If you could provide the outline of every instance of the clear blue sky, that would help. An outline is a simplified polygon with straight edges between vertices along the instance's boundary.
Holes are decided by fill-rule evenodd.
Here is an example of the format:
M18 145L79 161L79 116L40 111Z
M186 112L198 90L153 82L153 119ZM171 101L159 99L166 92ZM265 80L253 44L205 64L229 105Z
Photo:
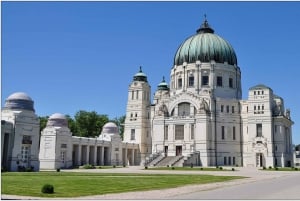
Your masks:
M216 33L231 43L236 52L242 73L243 98L247 99L249 87L262 83L272 88L274 93L284 98L286 108L291 108L291 116L294 122L293 131L294 143L300 144L300 110L299 106L300 96L298 91L300 83L299 75L300 43L300 2L1 2L2 6L2 78L1 95L2 107L6 98L11 94L18 91L26 92L35 102L36 113L40 116L50 115L57 112L73 116L79 110L95 111L101 114L106 114L111 118L118 117L125 114L126 108L128 86L141 65L152 87L152 94L164 75L168 82L174 56L179 45L188 37L194 34L201 24L206 13L209 24L214 28Z

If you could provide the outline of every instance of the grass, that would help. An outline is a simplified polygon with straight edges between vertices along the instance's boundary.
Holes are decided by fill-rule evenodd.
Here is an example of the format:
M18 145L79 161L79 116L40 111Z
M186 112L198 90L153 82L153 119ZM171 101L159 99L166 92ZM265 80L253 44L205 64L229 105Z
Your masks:
M240 179L246 177L234 176L224 176L202 175L187 175L145 174L125 174L87 173L62 172L7 172L2 174L2 194L20 195L42 197L50 198L59 197L74 197L105 194L112 193L117 193L133 191L139 191L172 188L182 186L189 184L202 184L229 181L235 179ZM54 194L45 194L41 193L41 189L44 184L50 184L54 186Z
M171 168L173 167L148 167L147 170L176 170L193 171L233 171L231 170L222 168L222 169L214 167L192 167L194 168L188 167L174 167L174 169Z
M273 167L271 168L261 169L259 170L268 171L300 171L300 168L285 167L279 167L275 168Z

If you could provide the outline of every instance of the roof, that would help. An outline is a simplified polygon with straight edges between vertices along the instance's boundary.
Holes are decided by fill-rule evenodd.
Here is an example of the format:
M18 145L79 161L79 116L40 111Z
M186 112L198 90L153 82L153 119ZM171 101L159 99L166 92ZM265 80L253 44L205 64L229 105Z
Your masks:
M249 90L253 90L266 89L273 90L271 88L263 84L259 84L257 85L256 85L250 88Z
M204 22L198 30L196 34L191 36L184 41L178 48L174 58L174 65L181 65L185 62L190 63L194 63L198 60L202 62L209 62L213 60L217 63L222 63L226 62L231 65L237 65L237 58L234 50L232 46L225 40L221 37L216 34L214 34L214 30L209 26L206 18Z

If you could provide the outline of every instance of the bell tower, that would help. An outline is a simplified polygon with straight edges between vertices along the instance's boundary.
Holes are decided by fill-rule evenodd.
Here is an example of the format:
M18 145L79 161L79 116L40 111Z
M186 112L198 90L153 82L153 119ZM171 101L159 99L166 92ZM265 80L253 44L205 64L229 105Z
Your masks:
M138 160L141 165L144 163L146 157L151 154L151 141L152 143L150 128L151 130L150 119L150 105L151 103L150 98L151 88L147 80L147 76L142 71L141 66L139 72L135 74L131 83L128 90L128 97L126 115L124 129L124 142L133 143L139 144L139 153L137 156Z

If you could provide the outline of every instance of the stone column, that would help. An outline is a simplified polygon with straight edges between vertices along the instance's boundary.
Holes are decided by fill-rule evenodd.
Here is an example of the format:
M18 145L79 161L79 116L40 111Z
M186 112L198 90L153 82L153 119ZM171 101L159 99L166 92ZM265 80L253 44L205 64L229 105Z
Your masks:
M126 166L129 165L128 163L127 152L127 147L125 147L125 155L124 153L125 157L123 162Z
M134 150L134 149L132 149L132 165L135 165Z
M101 148L101 152L100 163L102 165L104 165L104 147L102 144Z
M79 167L82 163L81 158L81 154L82 148L80 144L78 144L78 154L77 163L76 163Z
M90 147L88 144L86 147L86 164L89 164L89 157L90 151Z
M92 156L94 156L93 160L93 164L96 165L97 165L97 147L95 144L94 149L94 155Z

